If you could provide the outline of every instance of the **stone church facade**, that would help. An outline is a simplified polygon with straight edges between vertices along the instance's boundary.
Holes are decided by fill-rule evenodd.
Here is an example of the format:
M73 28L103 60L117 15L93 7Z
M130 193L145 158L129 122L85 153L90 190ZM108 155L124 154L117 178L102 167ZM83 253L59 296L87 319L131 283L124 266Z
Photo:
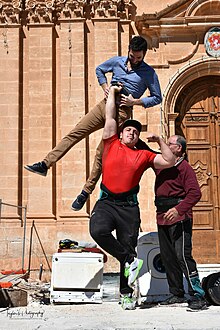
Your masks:
M0 72L0 120L1 154L0 171L1 183L0 187L1 269L27 268L31 263L31 269L38 269L40 264L49 270L52 254L57 251L59 239L90 240L88 226L90 213L99 193L99 183L85 207L79 212L71 211L71 203L81 190L90 171L97 146L101 138L101 130L94 133L76 145L51 169L45 178L25 171L23 165L41 161L65 134L69 132L88 111L104 97L96 78L95 69L97 65L113 56L127 54L129 41L133 35L142 35L148 42L148 51L144 60L157 71L163 95L162 104L148 109L135 107L133 117L141 121L144 126L143 139L146 135L146 130L157 133L166 138L175 133L184 135L187 140L189 161L196 173L202 192L202 198L194 209L194 256L199 263L220 263L220 193L220 58L220 2L213 0L187 0L154 2L147 0L12 0L0 0L0 29L1 33ZM143 232L156 231L153 185L154 185L154 173L149 169L142 178L139 197ZM115 270L117 263L110 258L106 270Z

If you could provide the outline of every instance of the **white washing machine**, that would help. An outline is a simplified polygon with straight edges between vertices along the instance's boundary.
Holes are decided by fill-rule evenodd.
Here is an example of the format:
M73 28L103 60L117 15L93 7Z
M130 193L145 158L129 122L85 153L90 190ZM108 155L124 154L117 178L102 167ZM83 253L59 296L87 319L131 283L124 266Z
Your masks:
M138 282L139 290L139 295L144 298L141 300L152 302L161 301L165 299L170 295L165 270L160 257L160 251L158 237L158 232L151 232L149 233L141 233L138 239L137 252L138 258L142 259L144 262L139 274L139 284Z
M139 296L143 297L142 301L152 302L156 302L161 301L167 298L170 294L168 284L164 267L161 260L158 236L158 232L152 232L148 233L140 233L138 240L137 251L138 258L142 259L144 262L139 274L138 286ZM199 273L200 280L213 273L220 272L220 264L197 264L197 268ZM188 286L185 277L183 278L184 284L184 288L187 295L188 290Z

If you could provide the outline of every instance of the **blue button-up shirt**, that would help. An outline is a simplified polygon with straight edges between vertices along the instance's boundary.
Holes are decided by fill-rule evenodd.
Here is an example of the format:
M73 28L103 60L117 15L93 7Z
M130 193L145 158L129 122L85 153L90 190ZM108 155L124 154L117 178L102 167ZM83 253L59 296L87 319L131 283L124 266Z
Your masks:
M138 67L129 71L127 65L128 57L116 56L100 64L96 69L96 73L98 81L100 85L108 82L105 73L112 72L111 82L121 82L135 99L140 99L140 98L148 88L151 96L141 98L142 103L145 108L152 107L158 104L162 101L161 91L159 82L158 77L154 69L143 61L141 63Z

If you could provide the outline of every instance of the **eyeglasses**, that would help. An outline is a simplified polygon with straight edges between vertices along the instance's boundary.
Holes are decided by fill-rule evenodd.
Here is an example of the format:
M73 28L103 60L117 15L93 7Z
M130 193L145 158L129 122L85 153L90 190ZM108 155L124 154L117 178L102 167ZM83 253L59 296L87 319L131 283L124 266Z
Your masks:
M167 144L168 146L173 145L181 145L178 143L174 143L168 142Z

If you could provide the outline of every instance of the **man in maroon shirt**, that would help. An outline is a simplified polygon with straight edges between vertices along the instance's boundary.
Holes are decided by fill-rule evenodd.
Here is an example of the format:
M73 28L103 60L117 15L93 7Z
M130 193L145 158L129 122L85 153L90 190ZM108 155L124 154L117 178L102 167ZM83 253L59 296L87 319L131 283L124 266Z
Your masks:
M157 208L157 218L158 232L160 247L161 258L165 267L170 291L172 296L160 304L166 305L185 302L183 280L183 273L188 283L188 291L190 298L188 305L190 309L202 309L206 308L206 302L204 298L205 293L201 286L195 261L192 256L192 207L201 199L201 191L194 171L186 159L186 141L182 136L174 135L168 139L168 145L175 157L176 161L175 165L171 168L163 170L155 170L156 174L155 189L155 204Z
M102 173L101 194L91 214L90 225L90 233L93 238L99 245L102 248L114 257L120 262L120 288L122 309L135 309L135 302L132 297L133 289L133 285L143 264L142 260L136 258L136 252L137 240L140 224L140 213L138 205L137 194L139 190L139 182L143 173L147 168L152 167L159 169L167 168L174 165L174 156L169 148L159 136L152 134L148 136L148 142L156 142L160 145L161 154L156 154L148 150L139 150L134 147L138 141L141 129L141 123L135 120L127 120L123 125L123 129L118 140L117 129L115 99L115 93L120 92L121 86L111 86L106 105L106 120L103 133L104 150L102 161ZM111 234L116 229L116 238Z

